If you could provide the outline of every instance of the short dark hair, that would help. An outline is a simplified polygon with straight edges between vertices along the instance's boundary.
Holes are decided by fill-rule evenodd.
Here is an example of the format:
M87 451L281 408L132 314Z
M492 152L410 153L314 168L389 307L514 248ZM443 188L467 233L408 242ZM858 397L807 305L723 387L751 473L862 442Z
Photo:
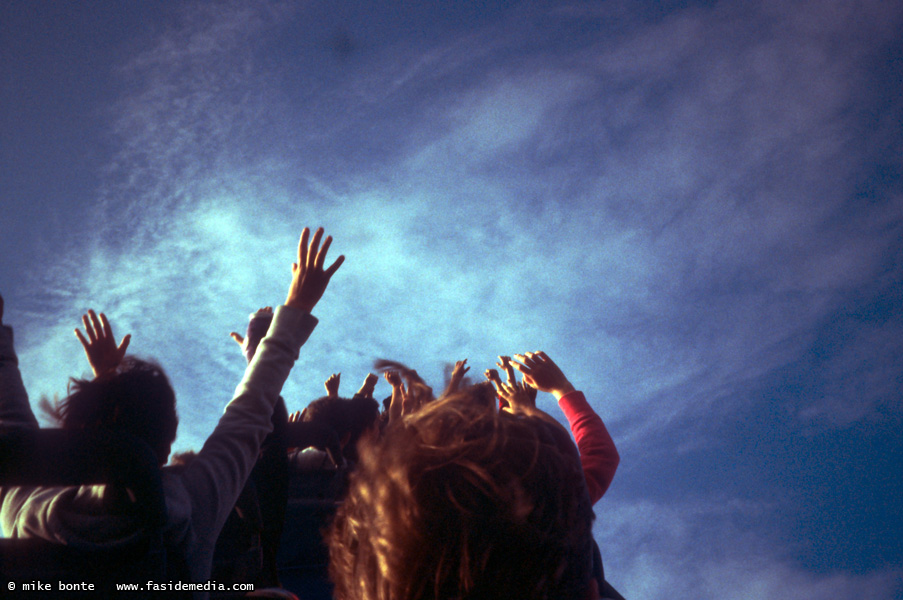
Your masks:
M485 386L474 386L433 403L389 426L380 439L365 439L361 445L361 461L351 480L349 492L328 534L331 574L338 600L505 599L557 600L583 598L589 589L592 570L592 511L576 449L563 428L537 416L499 414L485 397L492 395Z
M341 441L348 434L348 440L343 450L346 459L358 461L357 444L364 433L375 424L379 416L379 403L371 397L356 395L350 399L326 396L313 401L305 410L301 419L305 422L313 422L333 429Z
M161 464L165 463L176 435L178 423L175 394L168 378L160 365L152 361L126 356L115 373L96 379L84 379L70 378L68 396L52 406L44 407L63 429L92 429L103 428L128 432L145 441L157 455Z

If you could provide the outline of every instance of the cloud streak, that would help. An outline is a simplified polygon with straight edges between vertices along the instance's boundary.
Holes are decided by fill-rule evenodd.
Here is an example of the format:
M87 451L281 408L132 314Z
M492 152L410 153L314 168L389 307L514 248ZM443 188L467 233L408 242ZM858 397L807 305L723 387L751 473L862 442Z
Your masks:
M334 252L348 257L317 312L322 323L303 352L285 394L294 409L320 395L324 377L340 369L350 390L380 356L409 362L440 388L443 363L466 357L479 372L499 354L544 348L558 361L608 422L628 466L614 483L623 490L596 533L613 547L612 579L631 595L662 599L680 588L695 597L830 597L833 590L870 590L875 598L891 598L899 571L810 573L747 515L743 485L712 525L695 534L714 505L669 509L649 487L656 467L725 453L738 415L767 413L778 397L794 425L812 438L899 419L901 313L889 299L899 296L901 211L898 119L902 105L882 83L882 58L894 41L903 11L885 3L725 3L647 15L630 3L519 5L482 21L461 12L422 36L392 37L404 16L350 17L295 3L226 4L222 10L190 4L119 63L123 93L109 109L116 146L85 233L70 242L66 258L34 278L35 322L19 339L26 382L33 395L62 391L64 374L84 372L70 330L88 306L105 310L120 333L132 331L136 353L156 356L171 374L181 401L180 448L199 447L239 379L244 362L228 337L260 305L281 303L300 226L323 226L335 237ZM705 549L740 536L753 558ZM755 508L764 523L789 507L763 503ZM328 40L350 28L348 51L337 53ZM715 473L711 485L734 489L730 474ZM801 373L815 373L805 387L788 384ZM879 157L889 175L878 179L872 171ZM764 451L781 453L779 441L763 442ZM558 414L551 398L541 406Z
M732 599L759 598L807 598L864 597L885 600L895 599L903 588L903 570L891 569L869 573L843 572L820 573L810 571L795 563L776 541L749 534L748 522L768 517L776 507L762 502L700 502L681 500L664 503L648 502L627 503L602 499L595 529L608 576L618 590L629 590L632 596L647 598L682 597Z

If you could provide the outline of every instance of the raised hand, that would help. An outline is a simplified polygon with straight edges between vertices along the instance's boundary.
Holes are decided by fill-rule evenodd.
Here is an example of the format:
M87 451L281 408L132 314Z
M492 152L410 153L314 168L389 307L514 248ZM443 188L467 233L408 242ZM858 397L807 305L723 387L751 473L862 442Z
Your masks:
M497 388L502 382L498 372L496 369L488 369L484 371L484 377Z
M498 390L503 383L499 375L499 372L495 369L486 369L484 372L484 376L491 385L497 390ZM499 409L503 410L511 407L505 399L500 399Z
M524 375L524 381L538 390L552 393L558 399L575 389L557 365L543 352L529 352L513 355L518 361L511 361L511 365Z
M365 398L369 398L373 397L373 393L379 377L369 372L357 393L357 395Z
M297 263L292 264L292 280L285 304L297 308L307 311L312 311L326 289L332 276L344 261L344 255L339 256L331 266L324 270L325 257L332 241L331 235L326 237L320 249L320 241L323 235L323 229L318 227L308 247L309 228L304 228L299 241Z
M260 342L265 335L269 325L269 320L264 324L267 326L260 325L256 325L256 320L265 316L271 319L273 311L272 307L269 306L258 309L248 327L247 337L242 336L236 332L231 332L230 337L240 346L243 353L250 362Z
M514 369L511 363L511 357L507 356L498 356L499 360L496 364L499 368L505 372L508 384L516 380L515 376Z
M338 391L340 383L340 379L341 373L335 373L330 375L326 381L325 380L324 386L327 392L327 396L333 398L338 398Z
M470 368L466 366L467 359L456 362L451 374L449 382L444 394L447 395L456 392L460 388L463 378Z
M82 316L82 322L85 328L87 339L77 327L74 332L82 345L90 365L96 378L114 372L121 362L130 342L130 334L126 335L117 347L112 329L106 316L102 313L98 316L92 309Z
M536 409L535 401L536 397L536 390L524 382L511 381L511 382L501 383L496 389L499 397L506 405L501 409L510 412L516 412L532 410Z
M402 380L400 374L396 370L392 370L384 372L384 377L393 389L402 386Z
M392 370L384 371L384 377L392 388L392 394L388 410L389 416L389 422L393 423L401 418L402 414L404 399L404 390L401 376L398 371Z

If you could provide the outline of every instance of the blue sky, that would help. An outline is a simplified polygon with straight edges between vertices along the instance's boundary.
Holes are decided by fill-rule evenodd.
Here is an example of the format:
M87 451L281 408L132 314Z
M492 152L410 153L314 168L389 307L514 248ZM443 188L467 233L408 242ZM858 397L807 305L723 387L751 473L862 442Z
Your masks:
M439 388L445 364L464 357L480 372L499 354L543 349L556 360L606 421L622 455L621 469L597 510L596 532L610 581L629 598L903 598L901 380L903 376L903 187L900 179L903 144L903 6L877 1L641 3L629 2L370 3L248 2L3 2L0 23L0 282L31 396L63 394L67 377L87 372L72 330L87 307L106 311L120 335L131 331L133 352L159 359L174 380L182 418L177 450L201 446L242 374L243 360L227 333L242 329L251 310L283 301L296 239L303 225L324 226L347 259L316 312L322 323L305 347L284 393L293 409L318 396L329 373L343 372L343 391L352 392L377 356L407 361ZM540 406L557 416L552 398L540 398Z

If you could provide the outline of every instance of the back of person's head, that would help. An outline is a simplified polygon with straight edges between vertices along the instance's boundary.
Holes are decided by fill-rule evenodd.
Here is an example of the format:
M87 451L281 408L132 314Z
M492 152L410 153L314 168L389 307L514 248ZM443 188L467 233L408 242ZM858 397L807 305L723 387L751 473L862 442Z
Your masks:
M330 569L338 600L506 599L571 600L587 597L592 573L591 508L576 450L563 428L540 417L500 414L494 410L492 388L479 385L434 402L388 427L380 439L368 438L362 443L360 464L352 477L349 492L329 533Z
M348 417L350 424L350 437L343 450L346 459L356 462L359 460L358 445L361 439L367 432L376 430L380 412L378 402L373 398L356 395L348 401Z
M379 404L375 399L368 397L356 396L351 399L327 396L318 399L311 403L303 412L301 420L305 422L312 422L322 426L331 428L342 442L343 446L343 453L346 459L354 461L358 460L357 445L363 434L374 426L379 416Z
M64 429L90 430L102 428L127 432L145 441L157 455L161 464L166 462L176 435L178 420L175 403L175 393L165 373L158 364L126 355L116 373L92 380L71 378L69 386L69 395L49 410Z

